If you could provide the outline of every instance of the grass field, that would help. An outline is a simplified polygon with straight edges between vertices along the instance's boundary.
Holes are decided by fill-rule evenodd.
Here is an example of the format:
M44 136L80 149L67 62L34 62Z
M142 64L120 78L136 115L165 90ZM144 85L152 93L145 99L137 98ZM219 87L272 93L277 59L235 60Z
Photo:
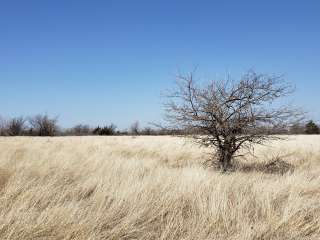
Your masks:
M320 136L292 136L285 142L272 142L266 147L258 147L255 152L256 158L251 156L244 161L247 167L230 174L222 174L212 169L206 168L202 164L208 157L208 151L180 138L170 137L144 137L77 137L37 138L25 137L0 138L0 239L166 239L225 239L243 240L258 239L320 239ZM269 162L278 157L294 166L294 171L283 175L266 173L252 166Z

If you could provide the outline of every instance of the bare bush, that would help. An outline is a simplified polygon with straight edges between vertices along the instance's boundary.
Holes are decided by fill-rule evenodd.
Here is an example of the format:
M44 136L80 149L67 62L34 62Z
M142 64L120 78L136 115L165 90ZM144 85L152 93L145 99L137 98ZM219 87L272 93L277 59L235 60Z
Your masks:
M10 136L19 136L24 134L25 128L25 123L26 121L24 117L17 117L9 120L6 127L7 131L7 134Z
M273 106L276 100L292 93L292 88L284 82L282 78L277 76L271 76L260 74L250 71L241 78L240 81L234 81L229 79L217 81L214 80L202 86L196 84L192 73L186 76L178 75L177 85L175 89L167 95L169 101L165 104L166 114L166 119L172 127L188 130L199 144L212 147L220 168L225 171L232 167L232 161L236 156L240 149L245 149L250 152L253 148L254 144L262 144L268 140L273 139L278 139L279 137L272 134L274 129L285 129L298 120L302 116L302 112L287 106Z
M28 119L31 127L29 132L31 133L29 134L40 136L53 136L57 135L58 131L58 127L57 122L58 121L57 117L53 118L50 118L47 114L41 115L40 114Z

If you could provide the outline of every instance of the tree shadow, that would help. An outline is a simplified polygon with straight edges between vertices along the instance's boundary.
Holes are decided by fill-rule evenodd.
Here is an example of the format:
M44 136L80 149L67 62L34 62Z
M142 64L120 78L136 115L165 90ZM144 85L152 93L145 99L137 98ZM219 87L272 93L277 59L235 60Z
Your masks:
M295 168L294 165L287 162L283 160L279 157L274 157L271 161L264 163L256 163L258 162L250 163L236 163L234 169L235 167L235 171L238 171L246 173L255 172L259 172L267 174L272 174L283 175L289 173L293 173Z
M238 172L247 173L258 172L267 174L282 175L289 173L293 173L295 168L294 165L287 162L283 160L278 156L276 157L275 157L270 161L263 163L255 162L251 163L247 163L238 161L234 161L233 167L229 169L226 173ZM218 164L219 163L212 163L211 161L210 165L208 160L204 165L206 168L210 168L216 171L220 171L221 173L221 169Z

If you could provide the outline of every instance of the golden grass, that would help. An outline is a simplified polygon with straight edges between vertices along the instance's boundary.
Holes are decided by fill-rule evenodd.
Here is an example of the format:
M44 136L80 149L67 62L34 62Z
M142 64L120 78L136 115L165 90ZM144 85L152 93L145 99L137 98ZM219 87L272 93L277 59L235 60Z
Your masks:
M207 157L207 151L180 138L168 137L104 137L18 138L0 138L0 239L185 239L222 239L226 240L231 239L320 239L320 136L296 136L285 142L273 142L270 147L259 147L256 151L257 159L251 157L246 160L246 164L269 162L278 155L295 166L294 172L283 175L268 174L254 170L224 174L205 168L201 164Z

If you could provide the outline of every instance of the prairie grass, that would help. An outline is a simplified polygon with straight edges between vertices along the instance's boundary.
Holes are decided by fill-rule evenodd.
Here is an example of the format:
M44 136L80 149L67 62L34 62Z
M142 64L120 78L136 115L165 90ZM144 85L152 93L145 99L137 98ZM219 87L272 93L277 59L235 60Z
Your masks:
M320 239L320 136L294 136L283 142L273 142L264 147L258 146L255 152L256 157L251 156L240 161L237 171L226 175L203 166L209 151L181 138L180 137L82 137L38 138L24 137L0 138L0 239L147 239L193 239L197 240L214 239L234 240L267 239ZM280 158L293 166L295 170L283 174L267 173L260 168L276 158Z

